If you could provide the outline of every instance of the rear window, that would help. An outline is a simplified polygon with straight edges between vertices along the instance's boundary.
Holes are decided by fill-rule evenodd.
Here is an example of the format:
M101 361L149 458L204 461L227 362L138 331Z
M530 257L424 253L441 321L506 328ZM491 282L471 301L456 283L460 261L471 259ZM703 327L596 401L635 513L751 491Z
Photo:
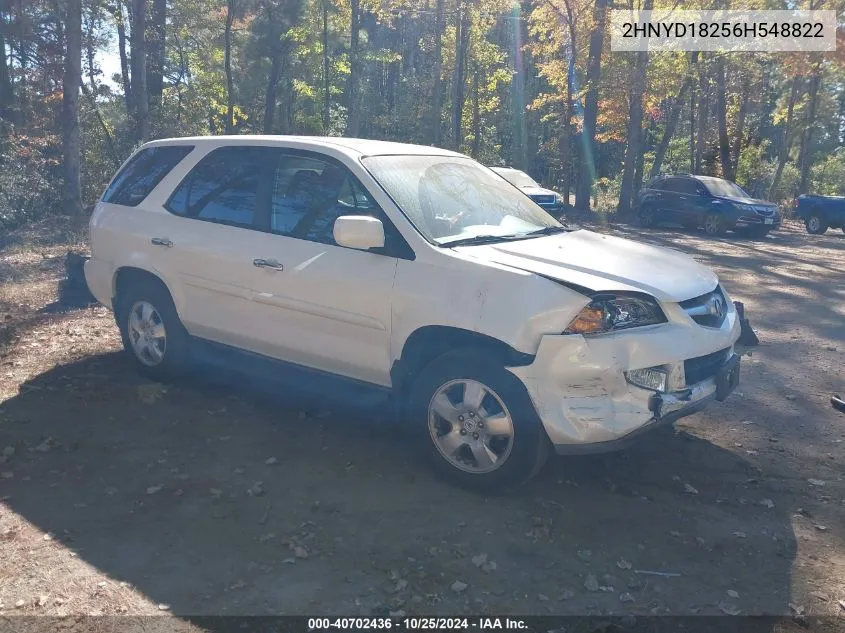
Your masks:
M127 206L136 206L141 203L158 184L185 156L192 151L193 146L172 145L149 147L136 154L116 176L101 199L105 202Z

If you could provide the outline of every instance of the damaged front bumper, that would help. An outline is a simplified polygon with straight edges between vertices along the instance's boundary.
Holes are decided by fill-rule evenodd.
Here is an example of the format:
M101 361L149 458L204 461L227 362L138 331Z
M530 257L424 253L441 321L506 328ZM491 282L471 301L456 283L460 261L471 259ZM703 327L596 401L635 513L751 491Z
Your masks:
M507 368L524 384L551 441L559 454L602 452L622 448L645 432L701 410L709 401L726 399L739 382L739 357L734 354L733 346L740 334L740 325L736 310L731 310L721 328L704 328L690 321L690 325L676 322L601 336L553 335L543 337L532 365ZM631 384L625 374L631 370L661 366L667 375L665 390L658 391Z

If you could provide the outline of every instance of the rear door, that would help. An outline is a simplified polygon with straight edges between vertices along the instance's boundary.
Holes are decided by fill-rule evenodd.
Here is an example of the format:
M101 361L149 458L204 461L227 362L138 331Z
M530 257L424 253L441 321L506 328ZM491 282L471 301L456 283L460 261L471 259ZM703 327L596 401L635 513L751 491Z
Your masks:
M680 177L671 177L666 181L664 197L666 213L665 216L667 220L676 222L687 223L691 221L691 208L692 202L691 197L696 192L693 179Z
M267 236L265 232L273 157L279 151L271 147L251 145L220 147L205 155L176 187L164 206L167 211L157 222L156 230L161 240L157 260L169 279L175 279L177 304L181 318L189 332L196 336L242 348L258 350L262 343L262 335L255 327L251 287L253 269L252 256L256 239Z

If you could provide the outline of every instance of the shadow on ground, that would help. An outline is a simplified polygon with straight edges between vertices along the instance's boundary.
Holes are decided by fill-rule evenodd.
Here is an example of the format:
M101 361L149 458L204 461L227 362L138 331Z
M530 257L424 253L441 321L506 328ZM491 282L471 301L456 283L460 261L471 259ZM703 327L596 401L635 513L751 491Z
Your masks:
M396 429L352 411L325 411L322 403L246 386L233 373L164 386L137 379L121 355L110 353L51 370L22 385L20 394L0 406L2 442L16 447L13 478L0 482L8 506L114 579L129 582L156 603L168 603L175 614L385 614L389 613L658 614L785 613L790 594L790 571L796 544L785 508L760 506L759 471L736 455L685 432L657 434L626 453L553 461L530 486L509 497L482 498L435 481L414 461Z

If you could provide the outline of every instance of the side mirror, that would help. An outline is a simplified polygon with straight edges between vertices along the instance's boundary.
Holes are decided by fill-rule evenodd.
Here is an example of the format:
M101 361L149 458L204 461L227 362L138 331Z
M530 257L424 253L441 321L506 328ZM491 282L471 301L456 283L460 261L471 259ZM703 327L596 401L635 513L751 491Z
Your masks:
M383 247L385 242L384 228L381 220L368 216L342 216L336 219L333 228L333 236L336 243L341 246L361 250Z

